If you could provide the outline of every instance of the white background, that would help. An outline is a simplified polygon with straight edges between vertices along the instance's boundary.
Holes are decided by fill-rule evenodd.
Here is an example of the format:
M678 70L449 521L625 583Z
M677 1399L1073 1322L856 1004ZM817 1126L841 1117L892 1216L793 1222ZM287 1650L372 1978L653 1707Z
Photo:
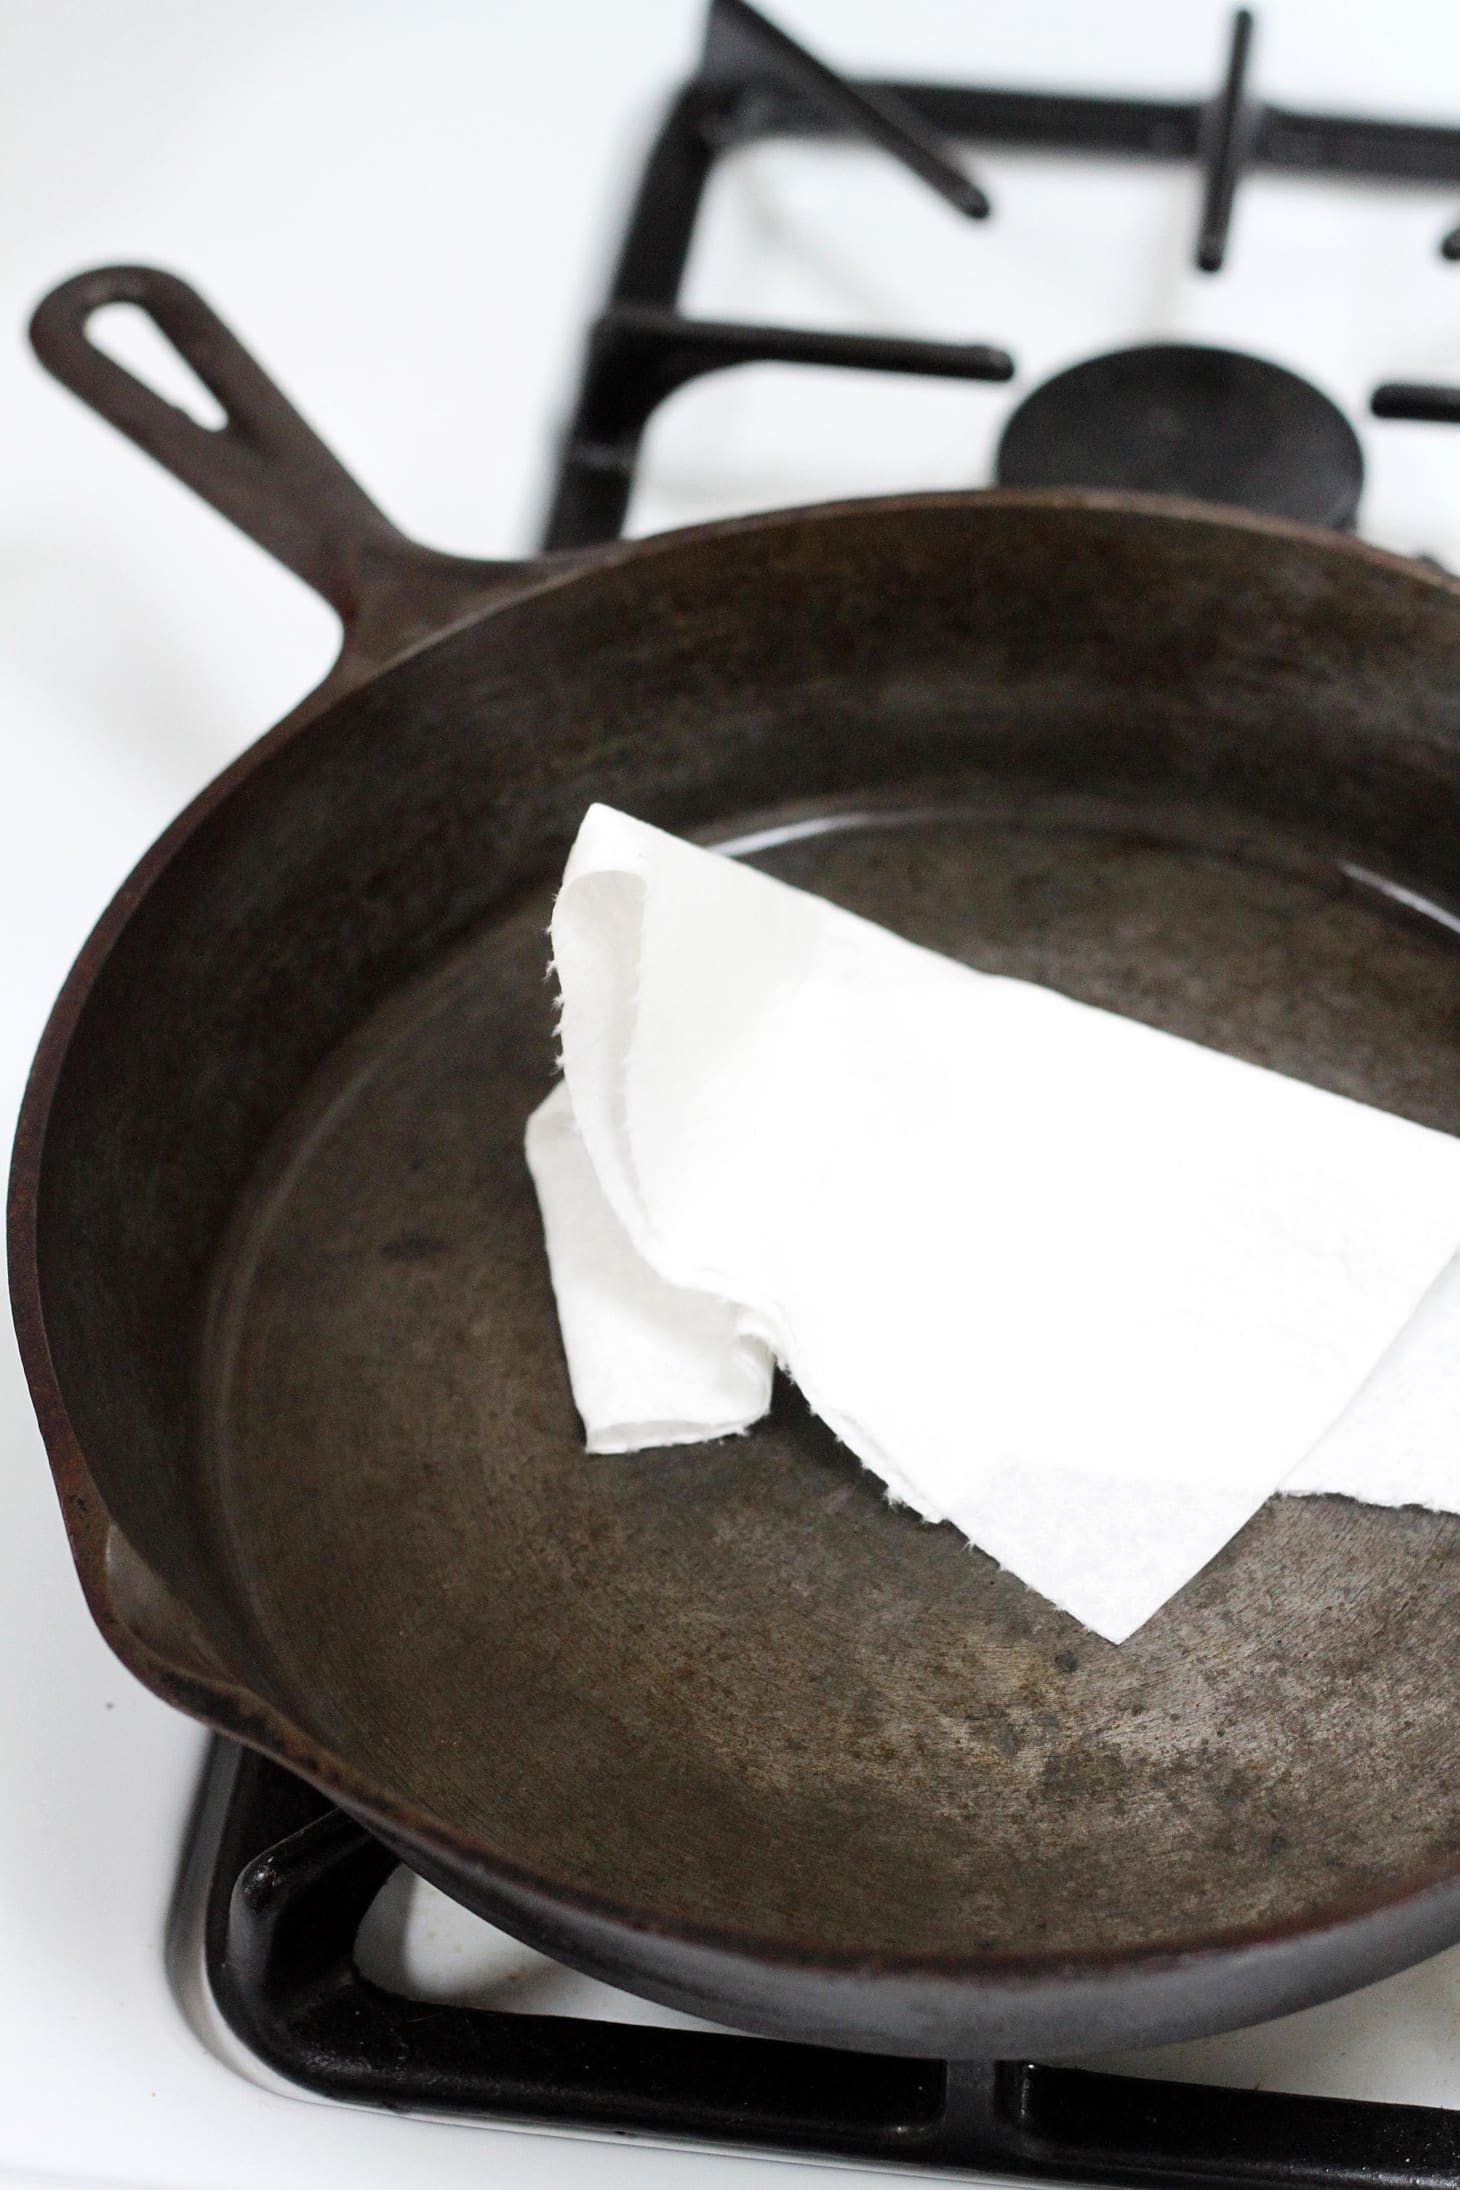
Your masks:
M43 1014L87 928L130 864L182 802L321 675L332 653L332 618L310 595L45 379L22 344L23 319L48 284L89 264L141 258L181 271L203 288L400 524L441 547L506 555L532 545L579 350L658 103L697 47L699 7L681 0L2 0L0 30L0 1110L8 1126ZM302 2186L332 2180L593 2184L770 2179L769 2165L375 2118L259 2090L205 2051L168 1994L161 1953L174 1856L198 1751L196 1732L140 1692L95 1639L77 1591L9 1340L0 1372L0 2181ZM702 310L1007 344L1031 380L1112 342L1174 332L1268 351L1313 374L1355 412L1377 378L1460 378L1460 271L1436 260L1433 240L1460 215L1460 196L1259 182L1239 200L1230 274L1212 283L1188 270L1197 184L1176 170L1108 170L991 156L977 163L999 200L995 222L971 229L873 155L768 149L736 160L714 192L690 298ZM979 482L985 474L1008 392L765 372L729 376L680 396L654 432L636 527L843 491ZM1225 12L1203 0L1027 0L1018 9L942 0L783 0L779 20L855 71L1185 95L1217 85ZM1260 25L1257 82L1289 103L1460 120L1460 10L1411 0L1268 0ZM1369 2018L1351 2007L1298 2020L1283 2059L1306 2085L1432 2096L1460 2045L1454 1965L1436 1964ZM1367 530L1396 546L1460 553L1460 433L1368 429ZM1231 2048L1214 2071L1248 2082L1275 2073L1256 2039Z

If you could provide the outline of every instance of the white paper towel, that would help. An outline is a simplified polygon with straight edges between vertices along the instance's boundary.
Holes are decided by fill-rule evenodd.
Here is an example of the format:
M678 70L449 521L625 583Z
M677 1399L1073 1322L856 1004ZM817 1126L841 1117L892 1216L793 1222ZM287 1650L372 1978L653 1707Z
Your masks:
M1459 1372L1446 1334L1460 1334L1460 1141L1022 982L976 973L742 865L595 805L581 826L552 919L564 1079L530 1120L527 1136L575 1398L593 1451L618 1452L743 1430L767 1409L775 1363L895 1497L932 1521L949 1520L1020 1578L1111 1641L1123 1640L1194 1574L1279 1486L1460 1507Z

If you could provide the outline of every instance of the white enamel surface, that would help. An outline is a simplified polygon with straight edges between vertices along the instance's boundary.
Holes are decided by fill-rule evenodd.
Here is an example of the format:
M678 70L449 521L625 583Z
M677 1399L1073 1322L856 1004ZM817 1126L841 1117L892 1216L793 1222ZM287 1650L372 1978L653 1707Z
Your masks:
M33 301L63 274L119 258L168 264L201 286L401 524L446 549L512 554L533 542L553 443L645 132L699 37L693 0L417 0L133 0L0 0L0 1097L7 1129L44 1012L87 928L131 863L182 803L321 674L334 642L326 610L43 377L18 336ZM421 2181L561 2190L785 2180L770 2164L376 2117L265 2089L203 2043L170 1989L163 1953L175 1860L201 1749L197 1732L139 1691L96 1640L78 1593L9 1339L0 1368L0 1775L0 2184L299 2190ZM995 222L969 228L871 155L741 154L716 183L689 293L695 309L1007 343L1033 378L1102 346L1168 332L1279 355L1350 404L1378 377L1460 378L1460 273L1432 256L1460 196L1260 182L1242 193L1230 273L1211 283L1186 270L1197 188L1179 171L1099 169L989 155L978 163L1000 203ZM1010 398L1004 391L763 369L710 382L677 398L652 434L636 528L811 497L978 480ZM1226 27L1221 6L1046 0L1003 10L925 0L781 0L780 19L853 69L1183 95L1215 84ZM1419 0L1266 0L1256 62L1261 87L1289 103L1460 120L1460 17ZM1384 2096L1460 2100L1460 1968L1448 1958L1363 1998L1197 2053L1203 2073ZM1358 420L1370 467L1365 527L1385 543L1460 560L1460 435ZM463 1968L499 1952L483 1927L416 1887L405 1938L416 1967ZM602 2013L603 1994L529 1964L516 1992Z

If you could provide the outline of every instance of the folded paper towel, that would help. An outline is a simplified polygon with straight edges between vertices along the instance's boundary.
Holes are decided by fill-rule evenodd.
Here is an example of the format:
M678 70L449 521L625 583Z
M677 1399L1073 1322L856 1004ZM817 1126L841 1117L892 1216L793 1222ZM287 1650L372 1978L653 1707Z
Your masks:
M1279 1486L1460 1507L1460 1372L1445 1334L1460 1334L1460 1141L1028 984L972 971L742 865L596 805L584 819L552 918L564 1078L530 1120L527 1137L575 1399L593 1452L619 1452L741 1431L767 1410L776 1363L891 1493L930 1521L949 1520L1027 1584L1112 1641L1122 1641L1205 1564Z

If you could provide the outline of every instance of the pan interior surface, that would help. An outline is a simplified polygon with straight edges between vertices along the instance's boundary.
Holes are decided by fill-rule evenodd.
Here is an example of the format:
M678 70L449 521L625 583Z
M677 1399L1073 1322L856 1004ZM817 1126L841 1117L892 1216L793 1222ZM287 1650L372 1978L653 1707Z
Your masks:
M1460 1856L1452 1691L1460 1615L1460 1520L1326 1499L1275 1499L1197 1580L1119 1650L1092 1636L943 1527L901 1512L784 1384L770 1420L742 1439L621 1458L585 1457L569 1391L521 1134L553 1071L545 880L351 1035L290 1114L249 1189L218 1268L204 1375L208 1465L258 1646L297 1721L371 1777L486 1850L552 1884L790 1952L964 1958L1118 1952L1300 1920ZM717 837L780 876L977 967L1034 980L1453 1133L1460 1125L1460 923L1315 848L1260 834L1239 819L968 788L944 799L727 817Z

